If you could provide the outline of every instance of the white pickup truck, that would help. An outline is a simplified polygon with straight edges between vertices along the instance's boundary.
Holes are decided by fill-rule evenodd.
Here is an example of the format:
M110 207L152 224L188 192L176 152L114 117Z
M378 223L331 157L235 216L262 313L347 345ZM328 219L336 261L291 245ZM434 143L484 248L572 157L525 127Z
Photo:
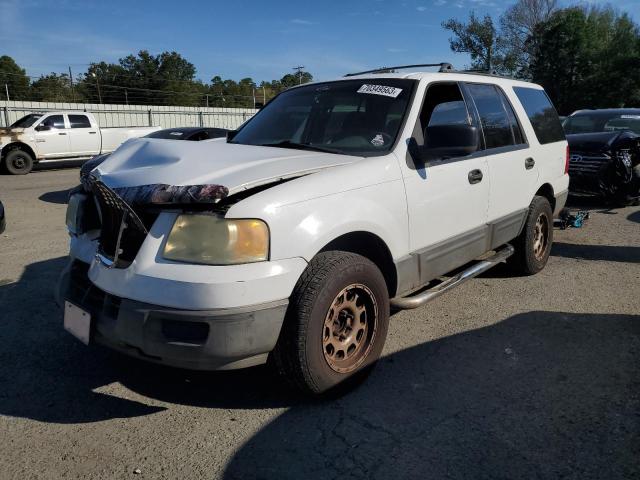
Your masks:
M5 172L16 175L29 173L35 163L66 159L81 159L104 153L112 152L126 140L142 136L160 129L160 127L125 127L99 128L96 120L92 114L87 112L66 111L62 112L35 113L24 116L7 128L0 128L0 162Z
M185 142L148 138L130 141L106 158L87 167L68 204L67 223L71 238L69 264L61 278L58 299L64 306L64 327L85 343L98 343L145 360L191 369L234 369L270 361L302 391L317 395L369 371L383 351L391 309L417 308L500 262L508 261L516 273L528 275L539 272L547 263L553 239L553 217L565 204L569 187L567 143L556 111L541 86L509 79L452 71L444 64L439 73L400 73L368 72L327 82L302 85L283 92L225 140Z

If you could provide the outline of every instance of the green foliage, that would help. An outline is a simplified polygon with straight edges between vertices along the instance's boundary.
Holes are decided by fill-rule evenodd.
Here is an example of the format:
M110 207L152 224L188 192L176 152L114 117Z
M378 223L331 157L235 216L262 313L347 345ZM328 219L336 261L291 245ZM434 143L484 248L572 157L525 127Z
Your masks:
M468 53L472 60L472 68L480 70L490 70L497 64L494 58L498 53L500 49L501 39L491 17L487 14L481 19L475 16L475 12L471 12L468 23L464 23L452 18L442 24L443 28L452 32L455 36L449 39L451 50L458 53Z
M29 100L55 102L73 102L125 104L237 107L252 108L263 103L287 88L312 81L311 73L286 74L280 80L264 81L258 84L249 76L238 81L214 76L208 84L196 79L196 67L177 52L165 52L154 56L144 49L135 55L129 55L114 63L100 62L92 63L85 73L75 77L73 89L68 75L53 73L41 77L30 84L30 79L11 57L0 56L0 86L4 91L4 83L8 85L12 100Z
M6 92L5 85L7 86L10 93L10 99L14 100L18 99L22 99L28 96L30 81L24 69L20 68L11 57L5 55L0 57L0 98L6 99Z
M35 101L50 102L68 102L72 101L74 97L74 93L71 88L70 80L68 74L62 74L51 73L51 74L42 76L31 85L31 99Z
M556 12L548 21L539 25L532 38L536 37L536 44L528 70L533 81L544 86L560 112L567 114L582 108L605 108L640 105L640 31L627 14L619 14L610 7L602 8L575 7Z

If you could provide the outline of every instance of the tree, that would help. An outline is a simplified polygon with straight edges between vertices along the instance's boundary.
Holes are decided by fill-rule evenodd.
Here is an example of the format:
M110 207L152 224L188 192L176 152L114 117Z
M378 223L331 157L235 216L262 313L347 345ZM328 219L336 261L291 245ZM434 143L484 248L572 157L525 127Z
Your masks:
M50 73L52 74L42 76L31 85L31 99L35 101L50 102L68 102L74 100L74 92L72 92L70 77L66 74L62 74Z
M6 90L9 89L9 95L11 100L24 100L28 99L29 92L30 80L26 74L25 70L19 67L13 58L5 55L0 57L0 98L6 99Z
M532 52L537 49L537 38L534 34L537 27L550 19L553 13L557 11L557 0L518 0L515 4L508 8L500 18L501 35L506 49L505 54L515 71L511 72L523 77L527 77L529 64Z
M536 27L534 35L536 42L532 55L529 70L532 80L544 86L560 112L567 114L582 108L600 108L634 106L640 101L640 31L627 14L618 14L611 7L603 8L574 7L556 12L549 20Z
M472 60L472 69L485 70L489 71L495 68L502 68L504 60L500 58L500 54L503 48L503 41L496 28L491 17L487 14L481 19L475 16L475 12L471 12L468 23L464 23L452 18L442 23L443 28L451 31L455 36L449 39L451 50L458 53L465 53L469 54Z

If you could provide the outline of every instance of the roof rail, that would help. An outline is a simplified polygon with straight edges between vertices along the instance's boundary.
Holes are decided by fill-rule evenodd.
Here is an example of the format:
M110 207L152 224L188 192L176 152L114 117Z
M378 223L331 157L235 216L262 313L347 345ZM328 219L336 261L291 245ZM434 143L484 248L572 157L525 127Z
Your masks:
M376 69L365 71L353 73L349 73L344 76L347 77L361 75L371 73L384 73L391 70L396 70L412 68L421 67L440 67L439 70L440 73L447 72L451 72L455 71L451 63L441 62L443 63L425 64L405 65L399 66L387 67L383 67Z

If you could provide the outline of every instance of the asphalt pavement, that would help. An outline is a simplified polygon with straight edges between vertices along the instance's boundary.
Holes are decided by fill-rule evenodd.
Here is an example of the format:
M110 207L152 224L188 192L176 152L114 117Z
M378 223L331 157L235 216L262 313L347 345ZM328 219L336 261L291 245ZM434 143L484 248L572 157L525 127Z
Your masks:
M300 398L264 367L232 372L197 373L151 365L81 344L62 329L62 316L53 299L53 290L66 258L68 239L64 222L67 192L78 183L78 168L38 171L22 177L0 176L0 197L7 211L7 230L0 238L0 478L75 478L340 479L543 478L603 479L640 478L640 208L608 209L591 204L591 217L582 229L556 230L554 248L547 269L533 277L512 277L503 267L493 270L423 308L393 315L383 357L370 377L356 389L337 398L314 402Z

